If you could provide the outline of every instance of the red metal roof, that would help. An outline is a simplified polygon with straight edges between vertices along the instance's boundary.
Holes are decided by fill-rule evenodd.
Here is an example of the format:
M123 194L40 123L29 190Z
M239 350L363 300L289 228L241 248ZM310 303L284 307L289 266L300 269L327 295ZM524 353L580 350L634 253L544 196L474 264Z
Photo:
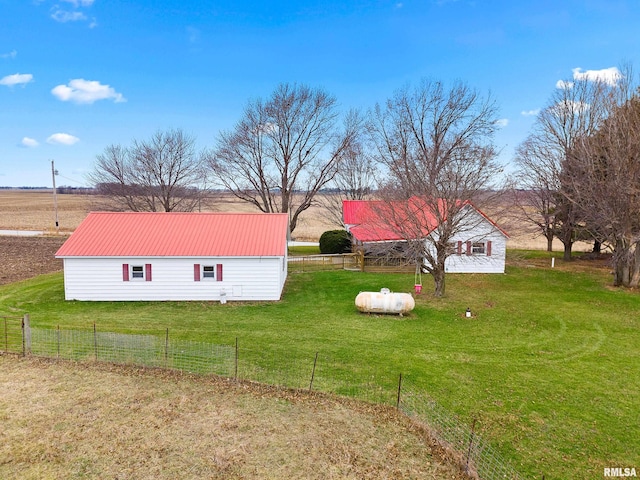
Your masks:
M91 212L56 253L56 257L95 256L136 256L145 257L168 256L281 256L285 254L288 228L288 214L241 213L106 212Z
M425 238L437 225L437 219L430 205L423 199L415 196L404 202L365 201L359 200L343 200L343 220L345 224L351 226L349 230L356 239L362 242L394 241L412 238ZM485 214L468 201L461 204L470 206L507 237L507 233ZM438 208L444 215L445 211L443 200L438 200Z
M351 225L349 230L356 239L363 242L395 241L410 238L424 238L436 226L437 222L435 216L425 202L417 197L413 197L407 201L403 202L367 201L343 201L343 220L346 225Z

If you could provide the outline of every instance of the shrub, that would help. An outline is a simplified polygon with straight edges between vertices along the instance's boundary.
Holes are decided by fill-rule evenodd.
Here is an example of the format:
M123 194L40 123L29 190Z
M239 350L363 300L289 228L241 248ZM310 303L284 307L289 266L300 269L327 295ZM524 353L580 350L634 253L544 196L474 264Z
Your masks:
M331 230L323 233L319 240L320 253L324 254L334 254L347 253L351 252L351 235L345 230Z

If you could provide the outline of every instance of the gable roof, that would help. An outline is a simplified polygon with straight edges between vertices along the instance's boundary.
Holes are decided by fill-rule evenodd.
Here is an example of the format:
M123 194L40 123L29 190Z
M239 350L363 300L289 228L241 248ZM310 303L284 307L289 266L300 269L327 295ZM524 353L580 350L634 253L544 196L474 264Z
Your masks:
M194 256L201 257L224 256L281 256L285 254L288 228L288 214L239 213L117 212L91 212L56 253L56 257L97 256L135 256L146 257L169 256Z
M354 237L361 242L394 241L410 237L425 237L436 225L436 219L430 209L427 208L415 197L406 202L388 202L376 200L369 201L347 200L343 201L343 220L345 224L350 226L349 230ZM407 218L419 216L418 221L407 222ZM410 228L415 229L417 226L417 231L409 233L405 231Z
M343 221L354 238L361 242L375 242L403 240L409 238L424 238L436 228L438 220L432 208L424 199L414 196L403 202L397 202L350 200L343 200ZM468 205L508 239L508 234L485 214L468 201L457 203L463 208ZM443 221L446 221L444 200L439 199L436 207L442 212Z

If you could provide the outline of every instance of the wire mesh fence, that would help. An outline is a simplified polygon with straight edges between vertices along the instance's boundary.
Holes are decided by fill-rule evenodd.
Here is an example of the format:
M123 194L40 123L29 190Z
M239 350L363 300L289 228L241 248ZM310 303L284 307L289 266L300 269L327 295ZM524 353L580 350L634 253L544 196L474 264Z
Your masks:
M172 369L201 374L211 374L288 388L330 393L374 403L394 406L417 423L424 426L429 435L442 446L452 451L469 477L487 480L519 480L523 478L511 468L491 445L475 434L474 430L434 401L410 379L369 364L360 358L345 359L344 352L340 355L322 352L304 352L293 356L287 345L269 352L243 344L236 339L235 345L223 345L172 338L168 330L162 335L147 335L100 332L94 327L92 331L32 328L27 315L23 318L1 317L4 336L4 352L28 354L41 357L85 361L93 361Z
M305 356L292 357L291 352L284 350L267 352L246 346L241 343L238 347L238 379L249 380L287 388L300 389L330 393L356 398L373 403L394 405L394 387L393 376L372 366L363 363L357 369L352 366L358 364L357 360L351 360L322 352L310 352Z
M26 347L24 343L24 317L12 317L4 316L0 318L0 326L2 329L2 335L0 347L0 351L4 353L24 353Z
M523 480L523 477L504 461L496 450L487 442L475 433L475 423L470 427L446 410L417 387L408 379L402 386L402 393L399 408L404 414L425 425L430 434L438 443L454 452L458 452L458 459L467 474L473 478L488 479Z
M203 374L214 374L229 377L234 377L235 355L235 347L169 338L168 334L164 337L149 335L124 334L108 332L31 328L31 355L80 361L100 361L112 363L168 368Z

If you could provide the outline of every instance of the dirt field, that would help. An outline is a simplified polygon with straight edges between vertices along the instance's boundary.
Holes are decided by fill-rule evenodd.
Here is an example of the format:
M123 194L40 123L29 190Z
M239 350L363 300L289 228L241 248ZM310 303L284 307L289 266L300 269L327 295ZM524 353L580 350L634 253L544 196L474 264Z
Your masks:
M55 253L67 237L66 236L38 237L0 236L0 285L11 283L33 277L45 273L49 273L62 270L62 260L54 258Z

